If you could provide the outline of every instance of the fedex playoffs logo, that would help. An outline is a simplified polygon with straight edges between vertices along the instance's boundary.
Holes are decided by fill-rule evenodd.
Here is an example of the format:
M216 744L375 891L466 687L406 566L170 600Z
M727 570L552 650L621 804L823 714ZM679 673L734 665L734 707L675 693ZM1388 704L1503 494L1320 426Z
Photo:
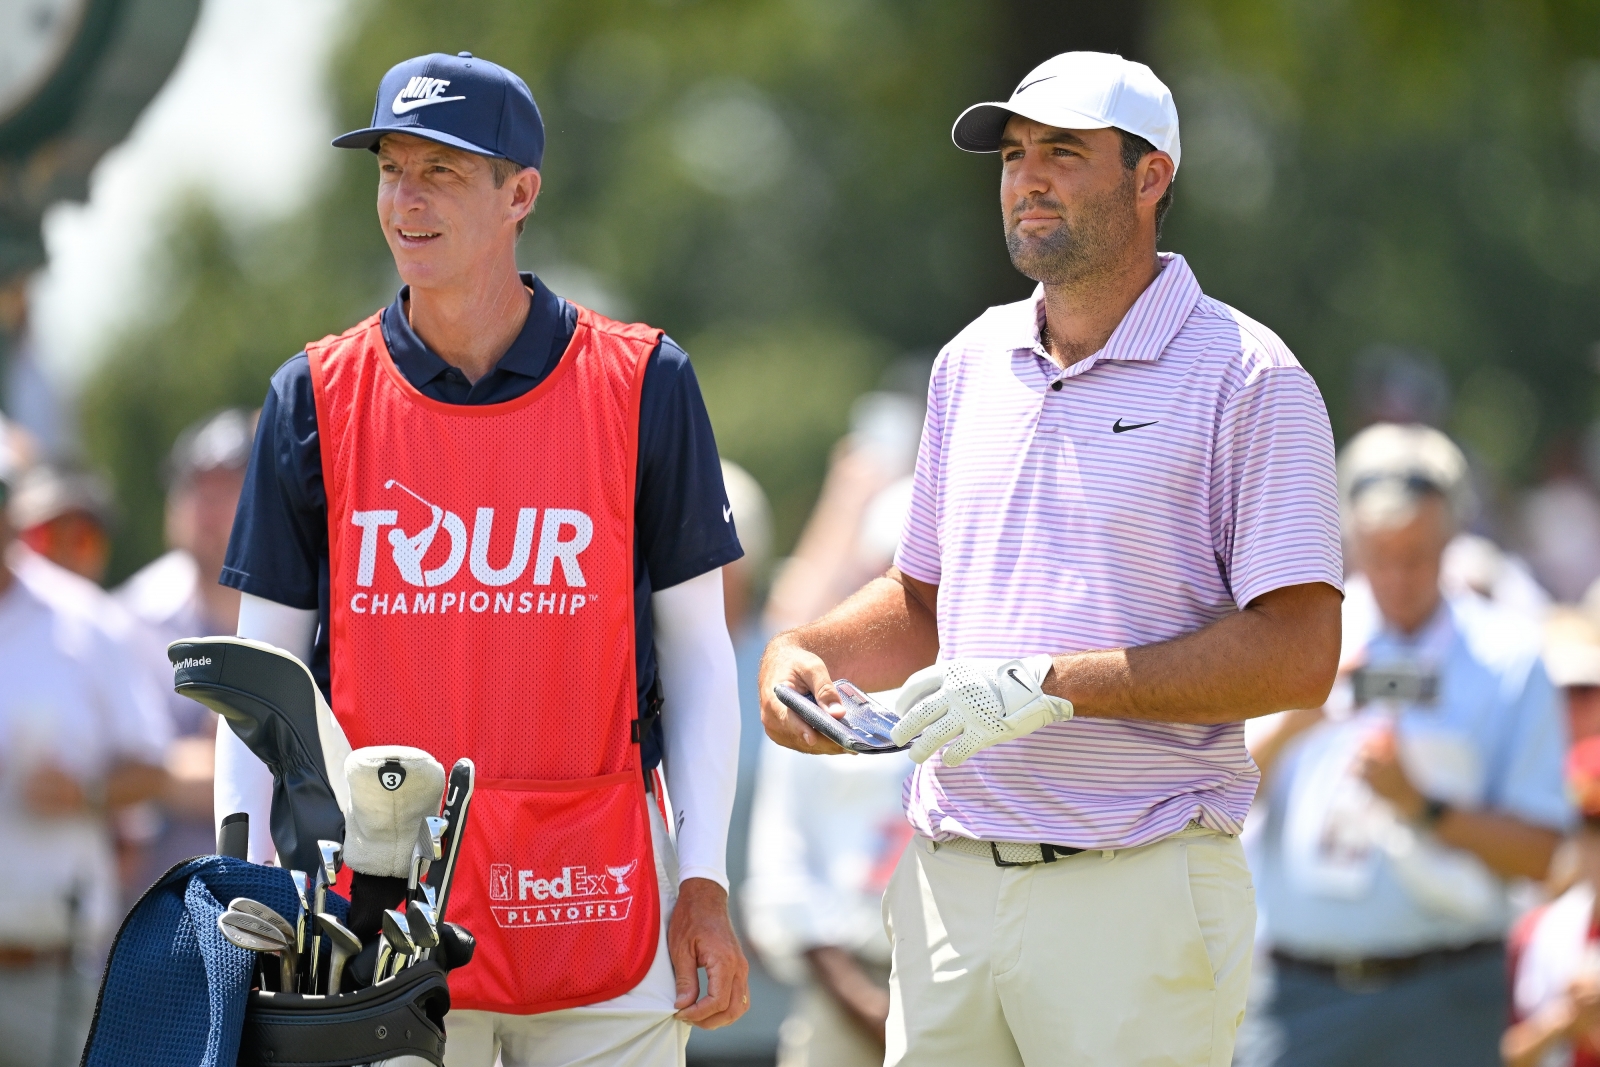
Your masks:
M491 864L489 870L489 896L497 924L503 928L523 928L612 921L628 918L632 899L632 889L627 880L637 868L637 860L623 866L607 866L604 873L590 874L585 866L564 866L557 877L537 877L533 869L514 870L511 864Z
M525 507L517 509L509 554L498 567L490 559L497 509L477 507L470 536L462 516L429 501L392 478L384 483L384 489L408 496L427 511L409 505L407 520L402 520L400 508L351 511L350 522L361 531L354 585L369 589L353 595L350 607L356 614L428 614L449 611L499 612L571 614L594 597L580 594L500 591L527 575L532 586L550 586L557 566L569 590L587 586L579 557L593 539L593 522L587 513L574 509ZM403 586L429 590L443 586L438 592L412 593ZM408 531L409 521L421 522L415 532ZM398 588L380 577L405 583ZM380 538L388 544L383 553Z

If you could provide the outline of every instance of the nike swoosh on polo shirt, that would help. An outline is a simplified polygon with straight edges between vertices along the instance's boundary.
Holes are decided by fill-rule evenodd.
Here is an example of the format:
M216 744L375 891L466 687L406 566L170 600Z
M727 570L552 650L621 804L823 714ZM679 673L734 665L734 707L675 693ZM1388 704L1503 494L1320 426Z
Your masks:
M391 106L392 112L397 115L402 115L418 108L441 103L461 100L465 99L464 94L452 97L426 98L408 101L403 101L397 97Z

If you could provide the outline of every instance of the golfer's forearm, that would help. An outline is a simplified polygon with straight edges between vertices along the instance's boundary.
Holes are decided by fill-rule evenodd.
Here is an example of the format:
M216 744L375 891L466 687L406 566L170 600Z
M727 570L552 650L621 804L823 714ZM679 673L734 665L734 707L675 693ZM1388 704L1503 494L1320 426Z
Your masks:
M1450 809L1436 825L1435 834L1442 843L1470 851L1500 876L1542 879L1547 875L1552 857L1561 840L1559 832L1529 824L1513 816L1489 811Z
M800 647L822 658L835 678L847 678L869 692L899 687L910 674L936 661L939 647L936 616L937 586L915 581L892 567L886 576L873 580L821 619L777 636L768 651L786 644Z
M1204 724L1238 721L1272 712L1321 705L1326 699L1336 673L1340 636L1340 596L1332 587L1320 584L1283 588L1261 597L1247 608L1184 637L1148 646L1056 656L1045 690L1073 701L1076 716Z

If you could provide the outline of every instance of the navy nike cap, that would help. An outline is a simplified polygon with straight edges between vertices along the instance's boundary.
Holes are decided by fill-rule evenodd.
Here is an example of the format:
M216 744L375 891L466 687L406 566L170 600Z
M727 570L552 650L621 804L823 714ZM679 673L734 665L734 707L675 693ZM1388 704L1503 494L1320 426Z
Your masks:
M392 67L380 82L370 127L343 134L332 142L334 147L376 149L384 134L403 133L537 169L541 166L545 140L543 121L530 90L519 76L496 64L463 51L455 56L436 53L407 60Z

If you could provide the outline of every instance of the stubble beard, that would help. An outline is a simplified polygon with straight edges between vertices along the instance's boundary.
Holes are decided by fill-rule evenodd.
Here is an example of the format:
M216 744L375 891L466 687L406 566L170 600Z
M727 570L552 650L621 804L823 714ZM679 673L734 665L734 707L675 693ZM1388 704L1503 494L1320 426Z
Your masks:
M1063 220L1051 233L1036 237L1022 236L1012 218L1005 219L1007 248L1015 269L1030 279L1052 286L1076 286L1113 270L1132 240L1137 227L1133 173L1127 172L1125 180L1109 191L1084 199L1070 222L1060 202L1048 196L1021 200L1013 207L1013 216L1036 206L1063 212Z

